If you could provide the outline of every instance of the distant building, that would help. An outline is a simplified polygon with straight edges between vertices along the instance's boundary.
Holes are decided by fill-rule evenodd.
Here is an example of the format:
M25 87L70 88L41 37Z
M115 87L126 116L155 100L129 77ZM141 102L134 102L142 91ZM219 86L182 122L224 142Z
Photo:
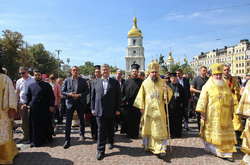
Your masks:
M126 54L125 58L126 62L126 73L130 72L131 70L131 65L134 63L136 63L140 65L140 70L144 71L145 69L145 60L144 53L143 40L143 36L141 31L137 26L137 20L135 16L133 20L133 25L132 27L128 33L128 46L126 49Z
M174 59L172 55L172 51L171 53L170 51L167 59L165 62L165 66L166 65L169 72L172 72L171 67L172 69L172 67L175 63L174 64Z
M190 63L195 72L198 73L199 67L203 65L209 68L210 65L214 63L222 63L227 64L231 66L231 74L234 76L245 76L246 73L250 73L250 43L248 39L243 39L245 40L239 40L241 41L237 44L233 46L228 46L230 47L225 46L224 48L216 49L213 50L208 52L201 52L201 54L197 56L193 57L193 61Z

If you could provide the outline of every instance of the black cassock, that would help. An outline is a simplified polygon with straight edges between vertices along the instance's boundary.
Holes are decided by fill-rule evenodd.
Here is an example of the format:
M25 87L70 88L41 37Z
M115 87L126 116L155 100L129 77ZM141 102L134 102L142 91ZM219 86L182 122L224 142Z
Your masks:
M31 84L28 88L27 95L27 103L30 107L30 142L35 144L33 145L38 146L40 146L52 140L52 131L53 133L52 124L52 114L49 110L49 106L54 106L54 104L55 100L52 88L50 84L42 81L35 81L37 82Z
M125 132L126 132L128 137L133 138L138 138L139 132L139 128L140 124L141 114L139 109L134 107L133 104L139 90L143 81L144 80L142 80L138 78L132 78L127 80L126 80L124 85L123 92L123 97L122 101L125 106L123 112L123 113L125 120Z
M178 83L176 84L170 83L169 86L173 91L173 96L170 101L168 105L169 117L170 132L171 138L177 138L181 137L182 129L182 120L184 112L183 106L184 100L184 92L183 87L179 84Z

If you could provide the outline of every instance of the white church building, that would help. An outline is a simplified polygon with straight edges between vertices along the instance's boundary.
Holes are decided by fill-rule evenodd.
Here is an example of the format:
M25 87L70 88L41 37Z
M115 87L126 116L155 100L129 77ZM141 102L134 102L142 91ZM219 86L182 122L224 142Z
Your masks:
M128 45L126 49L126 54L125 58L126 64L126 73L130 72L131 70L131 66L134 62L135 63L140 65L140 69L141 71L145 71L145 60L144 53L143 40L143 36L141 31L137 26L137 20L135 16L133 20L133 25L129 32L128 33Z

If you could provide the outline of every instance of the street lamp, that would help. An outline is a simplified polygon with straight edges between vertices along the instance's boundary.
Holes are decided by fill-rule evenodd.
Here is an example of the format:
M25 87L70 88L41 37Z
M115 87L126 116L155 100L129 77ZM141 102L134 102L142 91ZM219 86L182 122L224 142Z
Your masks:
M58 73L57 77L59 78L60 64L60 60L59 56L62 51L63 50L58 50L60 49L54 51L58 52L57 53L58 57Z

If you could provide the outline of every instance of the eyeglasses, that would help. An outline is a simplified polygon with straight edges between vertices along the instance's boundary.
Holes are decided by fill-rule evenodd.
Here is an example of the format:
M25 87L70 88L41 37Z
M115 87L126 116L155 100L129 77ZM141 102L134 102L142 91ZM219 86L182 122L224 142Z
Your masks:
M20 72L19 74L23 75L24 74L27 72Z

